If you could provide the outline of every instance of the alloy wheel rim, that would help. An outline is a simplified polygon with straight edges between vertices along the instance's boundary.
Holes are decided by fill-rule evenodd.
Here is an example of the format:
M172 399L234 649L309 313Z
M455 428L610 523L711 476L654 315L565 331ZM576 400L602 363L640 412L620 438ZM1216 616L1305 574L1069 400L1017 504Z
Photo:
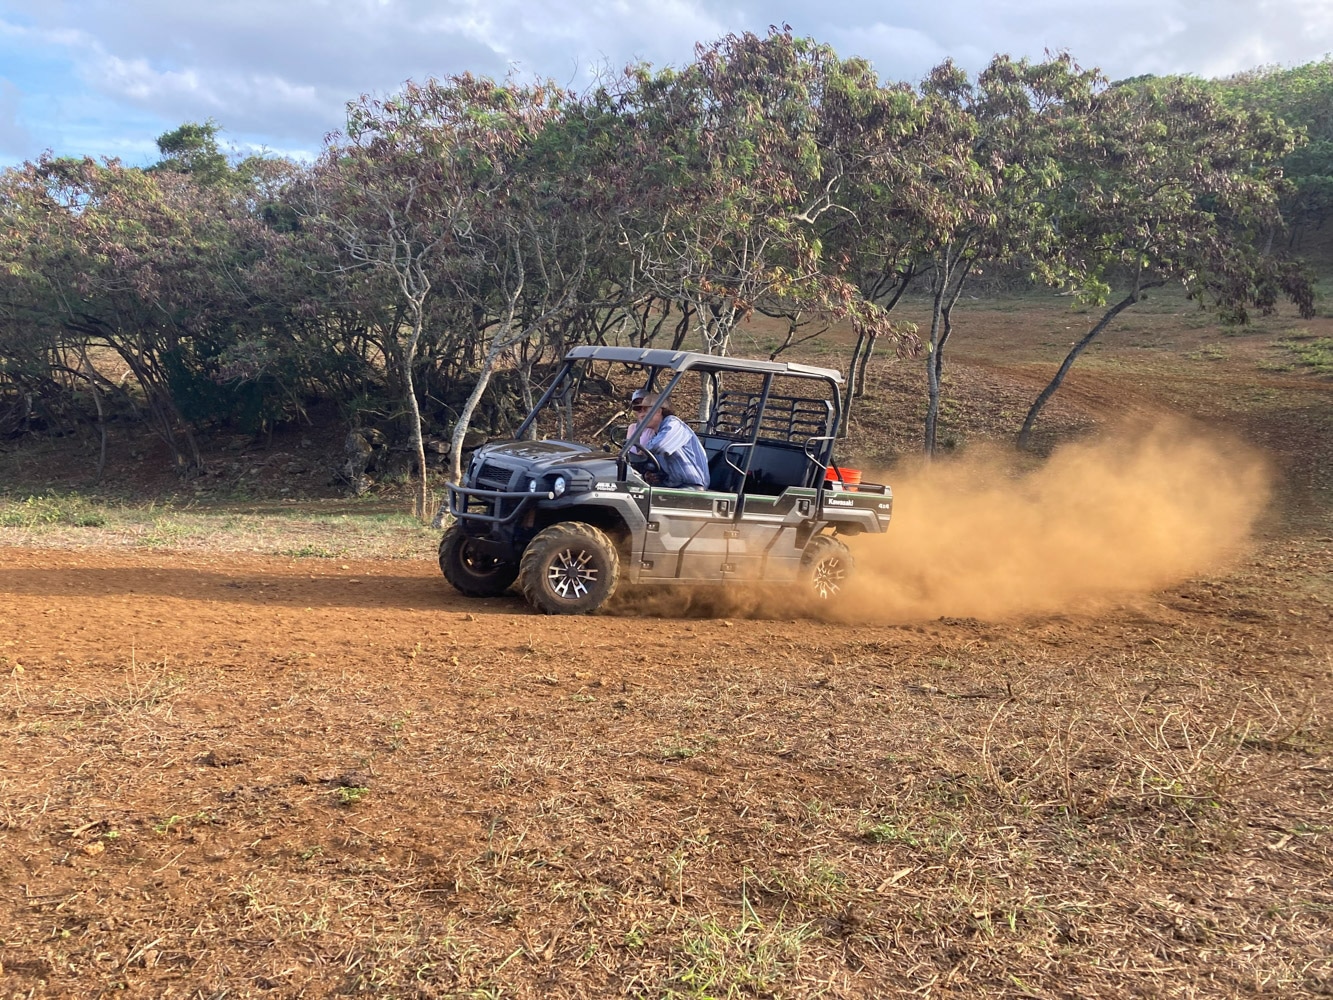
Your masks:
M598 568L593 563L593 554L586 550L577 550L566 548L558 553L547 570L547 580L552 590L562 599L573 600L586 596L597 582L599 574Z
M846 579L847 573L840 559L833 557L817 563L812 576L812 584L815 592L821 599L827 599L839 593Z

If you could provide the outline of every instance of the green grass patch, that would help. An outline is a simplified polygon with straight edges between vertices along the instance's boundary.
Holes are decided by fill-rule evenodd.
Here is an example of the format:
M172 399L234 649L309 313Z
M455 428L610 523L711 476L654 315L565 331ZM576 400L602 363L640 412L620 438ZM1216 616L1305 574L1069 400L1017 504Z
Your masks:
M1205 361L1224 361L1230 357L1230 352L1222 346L1211 344L1186 353L1184 356L1192 360Z
M717 738L708 734L695 738L683 738L677 741L671 741L662 746L660 750L661 755L664 760L688 760L714 749L717 745Z
M887 822L877 822L863 827L860 832L861 837L867 841L874 844L899 843L914 847L920 842L914 832L898 824Z
M350 807L362 801L369 793L369 788L362 786L340 786L335 791L335 799L339 805Z
M81 497L50 494L28 497L0 505L0 526L27 528L55 525L78 527L104 527L107 522L106 515Z
M330 559L339 557L337 553L324 546L309 544L294 548L283 550L280 554L295 558L317 558Z
M10 530L51 548L81 548L89 545L164 550L202 550L284 556L292 558L430 558L433 554L440 534L407 514L381 511L352 512L319 510L315 505L238 510L233 506L159 503L133 504L76 495L43 494L19 497L0 495L0 542Z
M667 997L708 999L783 995L792 973L799 964L804 945L816 932L810 923L794 923L781 916L767 922L760 919L747 899L742 899L742 916L735 924L712 916L698 918L682 932L679 943L670 956L670 978L662 994Z
M1292 337L1279 342L1280 346L1295 356L1296 366L1308 369L1320 375L1333 375L1333 338L1323 337L1312 337L1302 331L1293 331Z

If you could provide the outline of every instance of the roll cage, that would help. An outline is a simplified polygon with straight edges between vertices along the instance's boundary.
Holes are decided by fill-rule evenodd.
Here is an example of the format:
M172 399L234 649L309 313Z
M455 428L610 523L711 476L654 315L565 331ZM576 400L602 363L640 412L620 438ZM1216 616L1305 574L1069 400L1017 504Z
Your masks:
M793 363L722 357L695 352L626 347L582 346L570 350L560 371L514 435L518 441L528 438L538 415L558 397L572 390L590 362L616 363L645 372L643 387L660 395L644 419L651 418L688 374L699 373L707 386L699 418L691 421L710 459L710 488L724 492L748 491L774 494L792 485L822 488L826 470L831 466L834 445L841 418L840 371ZM824 383L825 392L819 396L776 394L772 390L777 377L806 379ZM759 389L727 389L722 377L729 373L747 373L760 379ZM632 441L626 440L617 456L618 479L626 478Z

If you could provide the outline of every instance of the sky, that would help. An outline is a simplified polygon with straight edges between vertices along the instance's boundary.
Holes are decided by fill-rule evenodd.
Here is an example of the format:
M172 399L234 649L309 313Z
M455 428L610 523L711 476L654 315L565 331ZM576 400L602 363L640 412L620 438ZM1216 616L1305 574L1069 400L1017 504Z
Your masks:
M156 137L186 121L214 121L221 127L223 147L241 156L258 151L306 159L318 155L326 135L344 124L346 103L363 94L387 96L404 82L464 72L527 81L543 77L580 90L601 70L643 60L659 67L688 63L695 44L746 31L764 34L771 24L789 23L795 32L832 45L839 55L867 57L885 80L916 82L946 57L975 73L997 53L1041 59L1046 51L1068 51L1082 67L1099 67L1112 80L1146 73L1220 76L1264 65L1299 65L1333 53L1333 0L771 0L762 4L744 0L369 0L0 0L0 166L11 166L50 150L59 155L115 156L134 166L157 160Z

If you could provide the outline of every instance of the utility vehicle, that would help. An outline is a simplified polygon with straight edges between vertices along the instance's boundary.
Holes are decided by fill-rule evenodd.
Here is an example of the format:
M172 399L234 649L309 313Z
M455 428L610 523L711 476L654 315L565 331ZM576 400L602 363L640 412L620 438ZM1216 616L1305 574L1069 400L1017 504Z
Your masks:
M487 443L473 453L462 484L449 487L447 506L453 521L440 540L439 561L444 576L462 594L477 597L498 596L516 582L530 605L546 613L585 613L598 609L624 584L727 585L737 582L792 585L814 600L829 601L841 595L855 564L841 537L887 530L893 500L888 486L852 481L832 460L841 420L840 372L798 364L724 357L662 349L581 345L572 350L512 440ZM651 454L635 447L627 434L629 397L635 387L660 394L648 417L667 404L696 431L710 461L706 491L663 488Z

